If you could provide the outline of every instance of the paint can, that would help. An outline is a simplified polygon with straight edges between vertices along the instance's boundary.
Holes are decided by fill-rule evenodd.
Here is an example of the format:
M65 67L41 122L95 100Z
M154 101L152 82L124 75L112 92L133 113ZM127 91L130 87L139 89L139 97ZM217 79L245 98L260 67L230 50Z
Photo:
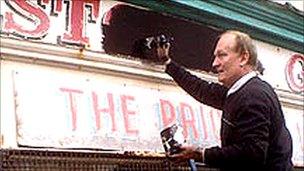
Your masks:
M177 124L173 124L173 125L166 128L162 130L160 134L161 136L163 146L167 154L168 152L170 155L175 154L180 152L180 148L181 146L185 141L185 140L182 133L182 127L178 126Z

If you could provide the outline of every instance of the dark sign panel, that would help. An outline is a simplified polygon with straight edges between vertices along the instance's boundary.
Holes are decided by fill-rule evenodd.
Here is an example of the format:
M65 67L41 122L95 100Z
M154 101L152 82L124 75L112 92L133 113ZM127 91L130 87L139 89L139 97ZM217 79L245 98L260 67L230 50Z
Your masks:
M104 20L102 28L105 37L103 42L104 49L107 53L114 54L132 55L132 56L150 60L154 60L153 45L150 49L146 46L147 42L144 38L149 38L161 35L165 35L172 46L172 50L171 55L173 59L187 67L209 71L211 70L211 65L213 57L213 49L216 39L219 34L219 31L188 21L169 16L164 15L150 11L144 10L126 5L116 5L106 14L107 18Z

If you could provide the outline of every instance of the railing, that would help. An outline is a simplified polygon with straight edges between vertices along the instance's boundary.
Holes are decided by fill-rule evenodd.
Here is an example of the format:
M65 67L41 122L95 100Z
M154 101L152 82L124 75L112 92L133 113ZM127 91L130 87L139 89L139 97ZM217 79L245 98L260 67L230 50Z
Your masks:
M3 171L150 171L169 171L173 170L180 171L189 171L191 170L187 163L182 163L177 165L171 162L164 157L154 157L132 156L121 154L110 153L92 152L57 151L39 150L35 149L31 150L3 149L1 149L0 156L0 170ZM198 170L205 171L215 171L218 169L208 168L201 166L198 166Z

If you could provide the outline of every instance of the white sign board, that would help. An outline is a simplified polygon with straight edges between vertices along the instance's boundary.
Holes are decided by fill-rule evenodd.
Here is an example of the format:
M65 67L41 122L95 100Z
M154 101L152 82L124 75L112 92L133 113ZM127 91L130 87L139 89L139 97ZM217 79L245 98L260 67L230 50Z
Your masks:
M162 129L174 123L179 123L183 128L183 134L186 140L190 143L208 147L220 144L219 135L221 112L205 105L199 103L191 97L182 92L175 91L171 92L147 87L141 87L130 85L122 78L115 78L99 76L93 76L85 73L61 72L49 70L32 70L21 69L13 71L14 88L16 104L18 144L26 146L51 147L64 148L91 148L125 150L136 150L163 151L159 134ZM304 150L303 143L303 113L296 109L284 108L285 118L293 139L293 159L296 165L303 165L303 154Z
M20 71L14 71L14 84L16 96L16 103L18 140L18 144L28 146L68 148L90 148L132 150L145 149L163 151L159 134L162 129L174 123L178 123L182 125L184 129L184 135L187 140L194 144L209 145L219 144L219 135L220 111L216 110L204 105L200 104L190 97L183 94L163 91L155 89L130 86L121 82L121 84L112 84L111 80L103 79L93 79L87 75L67 74L67 75L50 71L46 71L32 72L24 70Z

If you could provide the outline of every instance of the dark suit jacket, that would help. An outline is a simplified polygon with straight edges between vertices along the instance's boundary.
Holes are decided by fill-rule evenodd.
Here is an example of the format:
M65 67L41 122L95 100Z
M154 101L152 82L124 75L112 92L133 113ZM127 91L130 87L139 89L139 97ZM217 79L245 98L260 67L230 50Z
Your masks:
M204 161L208 165L221 168L221 170L254 170L258 171L263 170L284 171L292 169L292 140L289 132L286 127L284 118L280 103L276 94L271 86L257 77L252 78L236 92L226 97L228 89L219 84L207 82L191 74L173 62L167 66L166 71L176 82L180 86L192 96L199 101L223 111L221 123L221 147L213 147L205 150Z

